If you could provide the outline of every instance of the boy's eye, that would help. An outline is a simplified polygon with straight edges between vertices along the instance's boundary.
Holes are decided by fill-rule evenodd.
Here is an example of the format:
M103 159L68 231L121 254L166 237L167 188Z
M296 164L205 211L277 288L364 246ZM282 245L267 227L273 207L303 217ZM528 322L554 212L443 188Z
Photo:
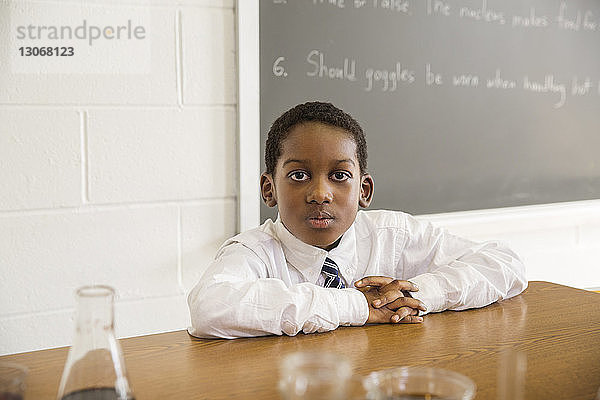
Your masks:
M308 174L302 171L297 171L293 172L288 175L292 180L297 181L304 181L308 179L309 178Z
M351 176L349 173L342 171L337 171L332 174L332 179L336 181L344 181L351 178Z

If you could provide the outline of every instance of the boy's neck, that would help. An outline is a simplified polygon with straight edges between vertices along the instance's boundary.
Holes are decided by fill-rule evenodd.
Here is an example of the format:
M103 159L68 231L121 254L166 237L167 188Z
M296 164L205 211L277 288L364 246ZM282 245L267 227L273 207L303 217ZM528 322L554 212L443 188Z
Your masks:
M330 251L337 247L341 241L342 235L333 243L323 248L324 250L329 251Z

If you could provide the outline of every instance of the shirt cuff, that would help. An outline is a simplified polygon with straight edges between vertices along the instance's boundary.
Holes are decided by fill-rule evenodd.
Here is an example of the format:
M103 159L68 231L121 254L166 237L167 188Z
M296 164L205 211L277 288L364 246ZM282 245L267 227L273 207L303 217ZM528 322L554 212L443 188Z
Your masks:
M425 304L427 312L419 311L419 315L425 315L426 313L445 311L445 301L444 294L439 285L436 278L431 274L427 273L425 274L419 275L413 278L407 279L419 287L419 291L414 292L410 292L411 296L419 300Z
M343 289L336 289L332 291L338 309L339 325L344 326L360 326L365 324L368 319L369 313L368 305L365 297L359 290L352 288L347 288Z

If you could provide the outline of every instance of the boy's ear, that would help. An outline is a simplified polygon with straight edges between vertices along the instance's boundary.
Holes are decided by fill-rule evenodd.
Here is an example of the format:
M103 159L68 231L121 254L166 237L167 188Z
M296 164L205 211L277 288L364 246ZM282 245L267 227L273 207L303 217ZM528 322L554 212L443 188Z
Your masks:
M365 174L361 176L361 188L360 192L359 205L364 208L368 207L372 201L374 189L374 181L370 174Z
M274 207L277 203L275 189L272 175L265 172L261 174L260 181L260 186L262 199L268 207Z

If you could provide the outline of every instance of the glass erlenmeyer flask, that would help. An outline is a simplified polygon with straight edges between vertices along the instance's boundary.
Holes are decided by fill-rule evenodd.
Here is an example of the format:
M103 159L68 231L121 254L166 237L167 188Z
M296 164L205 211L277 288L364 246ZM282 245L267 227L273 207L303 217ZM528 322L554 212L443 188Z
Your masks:
M76 293L77 303L76 326L73 344L69 351L60 384L57 399L62 400L132 400L134 397L128 381L122 351L114 333L113 314L114 291L110 286L86 286L78 289Z

